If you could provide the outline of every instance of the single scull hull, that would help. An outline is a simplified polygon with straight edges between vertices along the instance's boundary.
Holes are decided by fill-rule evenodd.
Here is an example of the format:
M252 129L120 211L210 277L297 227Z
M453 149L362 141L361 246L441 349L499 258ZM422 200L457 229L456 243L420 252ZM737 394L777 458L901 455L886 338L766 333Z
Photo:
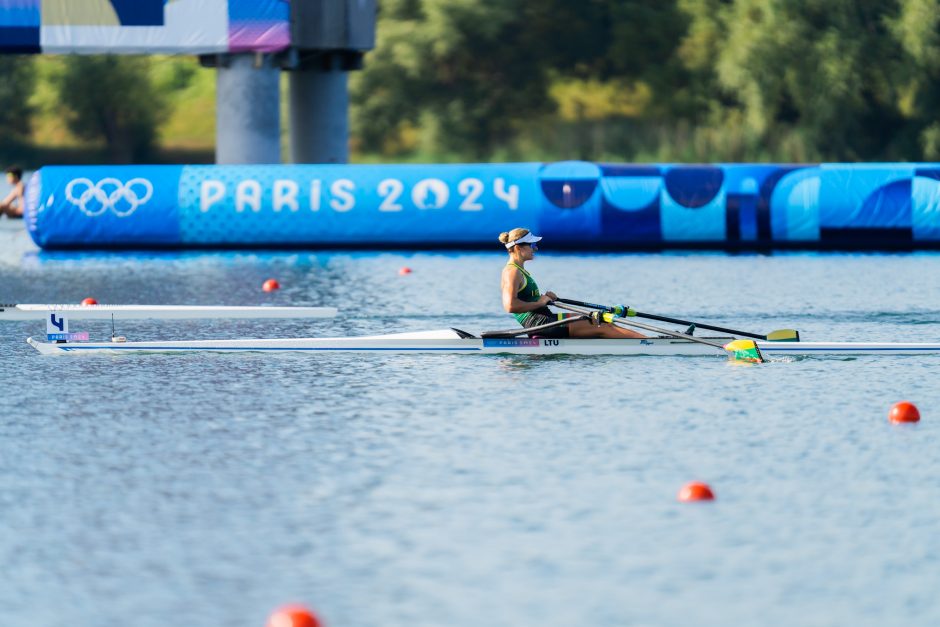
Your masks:
M250 352L363 353L434 353L469 354L675 356L727 356L723 350L694 342L672 338L626 339L532 339L528 338L494 339L464 338L450 330L406 333L378 336L339 338L257 339L120 342L86 342L52 343L30 338L26 341L41 353L49 355L201 352L228 353ZM917 355L940 354L940 343L801 342L756 342L765 356L850 355ZM723 343L734 339L729 337L707 338Z

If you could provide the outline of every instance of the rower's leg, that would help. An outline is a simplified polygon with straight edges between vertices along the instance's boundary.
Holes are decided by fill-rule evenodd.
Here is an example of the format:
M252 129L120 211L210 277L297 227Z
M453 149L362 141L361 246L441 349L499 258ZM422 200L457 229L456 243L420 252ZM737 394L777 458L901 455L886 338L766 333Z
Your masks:
M636 338L645 338L646 336L633 330L627 329L610 324L603 324L599 326L595 326L585 319L568 325L570 338L596 338L613 339Z

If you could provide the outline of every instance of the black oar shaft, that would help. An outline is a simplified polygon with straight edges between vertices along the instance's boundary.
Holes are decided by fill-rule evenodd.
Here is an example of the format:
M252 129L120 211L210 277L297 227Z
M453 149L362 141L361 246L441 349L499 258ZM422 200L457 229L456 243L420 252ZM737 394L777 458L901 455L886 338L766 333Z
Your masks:
M625 327L628 326L634 327L673 337L714 347L719 349L726 350L724 344L715 342L665 329L631 320L619 318L612 318L611 323L617 326ZM578 307L559 303L560 298L553 303L555 307L578 313L584 314L588 312Z
M762 340L767 340L767 336L763 335L726 328L697 322L686 321L680 319L634 311L635 316L658 321L684 325L694 325L698 328L727 333Z
M720 332L762 340L767 340L767 336L758 334L731 329L723 327L658 315L640 312L630 309L631 316L626 316L626 312L624 312L624 317L637 317L680 325L693 325L697 328ZM611 307L603 305L599 305L570 299L560 299L555 302L563 302L568 304L606 311L612 311Z
M577 300L564 298L558 298L555 302L559 302L577 306L586 307L608 311L610 311L614 308L606 305L600 305Z

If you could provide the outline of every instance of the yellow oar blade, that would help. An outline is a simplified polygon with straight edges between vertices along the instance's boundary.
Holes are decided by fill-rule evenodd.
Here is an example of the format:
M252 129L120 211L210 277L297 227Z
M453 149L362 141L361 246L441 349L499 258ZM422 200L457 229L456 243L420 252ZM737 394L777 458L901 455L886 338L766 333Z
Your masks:
M756 343L752 340L737 339L724 345L724 349L729 352L729 357L737 361L753 363L762 363L765 361Z
M783 329L770 332L766 336L768 341L797 342L800 340L798 331L793 329Z

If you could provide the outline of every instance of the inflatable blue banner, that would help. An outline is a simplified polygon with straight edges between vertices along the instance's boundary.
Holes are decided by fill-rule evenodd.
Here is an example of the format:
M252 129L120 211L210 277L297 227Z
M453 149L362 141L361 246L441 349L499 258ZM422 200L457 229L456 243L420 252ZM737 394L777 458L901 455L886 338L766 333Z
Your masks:
M693 246L719 248L832 247L940 247L940 164L701 165L550 163L430 165L336 165L44 167L31 179L27 192L26 222L35 242L45 248L253 247L402 246L431 247L494 245L498 233L520 225L532 228L557 246L620 249Z

